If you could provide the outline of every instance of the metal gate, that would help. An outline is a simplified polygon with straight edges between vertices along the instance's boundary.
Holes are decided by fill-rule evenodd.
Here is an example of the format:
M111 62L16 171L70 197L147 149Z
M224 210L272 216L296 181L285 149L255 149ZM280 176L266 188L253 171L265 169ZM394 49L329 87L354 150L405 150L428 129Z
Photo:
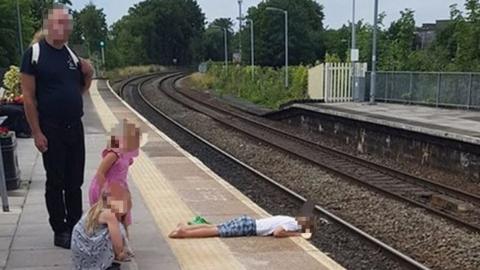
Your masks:
M339 102L349 102L353 101L352 63L324 63L309 70L309 90L308 90L310 98L315 99L322 99L326 102L330 103ZM364 77L367 67L367 63L356 63L356 71L357 77Z

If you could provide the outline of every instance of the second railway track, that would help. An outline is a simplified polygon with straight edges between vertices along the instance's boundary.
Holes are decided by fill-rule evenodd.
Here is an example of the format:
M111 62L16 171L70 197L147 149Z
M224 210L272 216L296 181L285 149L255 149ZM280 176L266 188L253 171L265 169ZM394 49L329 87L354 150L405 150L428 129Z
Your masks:
M476 195L428 180L421 178L368 161L343 152L338 151L307 140L297 135L289 133L281 128L281 123L268 123L268 120L262 119L228 107L216 101L207 100L202 94L175 88L175 82L185 75L179 74L172 77L170 83L159 89L171 98L189 108L204 114L221 123L272 146L309 161L342 177L361 184L388 195L422 208L470 229L476 232L480 232L480 197ZM468 208L460 211L450 210L432 203L432 196L439 198L453 199Z
M139 98L141 99L143 103L156 112L161 117L166 119L182 130L195 138L222 155L226 157L265 181L269 185L278 191L287 195L297 201L304 202L306 198L267 176L212 144L187 128L163 112L152 103L148 98L143 95L142 90L143 85L156 76L137 77L138 83L134 84L133 92L128 93L130 99ZM344 230L348 231L354 235L363 239L384 253L399 264L401 269L429 269L429 268L418 262L392 247L373 237L360 229L349 223L332 213L317 205L315 209L316 210L316 214L333 222L339 226ZM172 74L174 75L165 75L162 80L163 81L169 80L181 75ZM124 93L123 89L136 79L134 79L122 85L121 92ZM370 269L383 269L381 268L374 267Z

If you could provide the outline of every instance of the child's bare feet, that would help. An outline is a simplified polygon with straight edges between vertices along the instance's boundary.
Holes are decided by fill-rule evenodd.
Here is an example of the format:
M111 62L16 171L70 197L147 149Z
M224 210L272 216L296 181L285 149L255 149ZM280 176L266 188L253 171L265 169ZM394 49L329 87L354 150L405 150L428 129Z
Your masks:
M176 228L176 229L173 230L169 235L170 238L181 238L183 237L184 229L184 225L181 223L179 223Z

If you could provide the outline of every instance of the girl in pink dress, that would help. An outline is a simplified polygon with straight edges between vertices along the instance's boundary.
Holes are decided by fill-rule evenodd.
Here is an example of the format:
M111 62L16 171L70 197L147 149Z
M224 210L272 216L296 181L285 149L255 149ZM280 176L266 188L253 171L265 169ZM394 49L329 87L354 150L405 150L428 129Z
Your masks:
M91 183L89 190L89 200L91 207L100 199L101 193L103 188L114 182L120 184L129 192L127 180L129 166L133 164L134 158L138 156L140 143L140 129L133 124L124 119L121 123L114 128L110 136L108 143L107 148L102 151L102 161ZM132 223L131 211L128 210L124 223L125 228Z

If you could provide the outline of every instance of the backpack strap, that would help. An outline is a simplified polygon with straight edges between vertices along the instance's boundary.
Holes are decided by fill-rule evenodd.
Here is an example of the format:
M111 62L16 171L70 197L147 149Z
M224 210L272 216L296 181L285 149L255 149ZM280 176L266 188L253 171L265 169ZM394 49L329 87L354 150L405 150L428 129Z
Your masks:
M79 66L80 61L79 59L73 51L66 45L65 46L67 49L72 59L77 67Z
M37 65L39 60L40 54L40 44L37 42L32 45L32 56L31 63L35 65L36 63Z

